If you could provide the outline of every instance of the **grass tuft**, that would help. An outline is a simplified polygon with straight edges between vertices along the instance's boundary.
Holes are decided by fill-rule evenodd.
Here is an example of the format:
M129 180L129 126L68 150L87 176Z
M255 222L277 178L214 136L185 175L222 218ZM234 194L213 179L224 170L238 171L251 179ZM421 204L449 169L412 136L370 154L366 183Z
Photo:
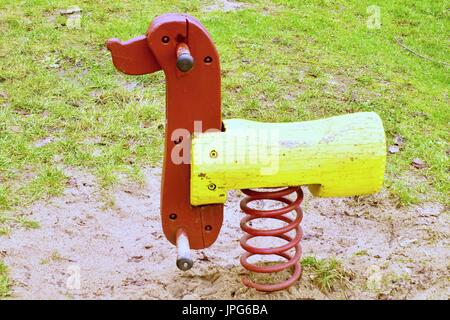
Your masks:
M10 285L11 287L10 281L8 275L8 269L4 263L0 261L0 299L9 297L11 293L10 290Z
M313 256L309 256L302 259L301 264L303 268L304 276L308 276L314 285L318 287L322 291L326 293L329 292L334 291L339 288L347 288L351 285L351 281L353 276L352 273L344 269L341 262L334 258L324 259L319 259Z

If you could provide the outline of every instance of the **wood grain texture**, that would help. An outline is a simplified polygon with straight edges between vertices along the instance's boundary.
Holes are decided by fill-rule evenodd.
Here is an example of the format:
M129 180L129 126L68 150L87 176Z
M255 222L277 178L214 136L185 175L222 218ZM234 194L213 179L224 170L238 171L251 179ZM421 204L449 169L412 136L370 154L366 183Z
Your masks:
M191 189L190 200L192 205L202 205L226 202L227 190L237 189L307 185L313 194L320 197L342 197L375 193L379 191L383 183L386 159L386 144L382 121L375 112L362 112L313 121L289 123L262 123L236 119L224 121L225 132L198 133L193 137L191 152Z

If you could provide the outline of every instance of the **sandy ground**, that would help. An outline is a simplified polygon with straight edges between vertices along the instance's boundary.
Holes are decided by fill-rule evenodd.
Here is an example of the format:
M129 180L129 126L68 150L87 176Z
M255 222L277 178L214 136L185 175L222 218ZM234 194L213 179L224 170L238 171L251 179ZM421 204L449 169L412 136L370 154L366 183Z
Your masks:
M37 203L19 213L39 222L41 227L35 230L14 230L9 237L0 237L0 252L11 271L10 275L13 282L13 298L18 299L323 299L331 298L368 299L409 298L429 299L450 298L449 273L449 215L441 205L430 203L399 209L393 208L382 194L361 199L326 199L312 198L308 193L304 203L304 256L313 255L322 258L336 257L342 261L346 269L354 274L351 286L323 294L311 281L311 276L305 272L299 282L287 290L269 294L256 292L241 285L240 278L245 273L239 262L241 250L238 242L242 234L238 224L242 214L238 207L240 192L231 192L225 208L225 220L219 239L212 247L194 253L195 267L187 272L179 271L175 265L176 249L164 239L159 220L160 169L148 168L146 172L146 184L142 187L123 181L108 197L101 193L93 175L67 168L65 173L71 177L63 196Z

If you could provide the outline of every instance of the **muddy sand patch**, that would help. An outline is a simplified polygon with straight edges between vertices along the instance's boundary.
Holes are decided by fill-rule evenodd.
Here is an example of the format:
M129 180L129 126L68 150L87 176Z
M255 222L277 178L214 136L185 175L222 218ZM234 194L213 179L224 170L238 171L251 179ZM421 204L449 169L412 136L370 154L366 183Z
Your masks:
M40 223L40 228L35 230L13 230L9 237L0 237L0 250L10 271L14 299L210 299L305 299L348 298L352 299L373 298L387 299L392 298L448 299L450 295L449 276L449 245L448 236L449 216L442 204L428 203L408 208L396 209L381 195L355 199L317 199L307 194L303 207L305 212L304 221L303 256L316 256L320 258L336 257L355 275L350 286L324 293L315 285L311 274L304 272L301 280L287 290L269 294L256 292L241 285L240 278L245 272L239 262L240 253L239 238L243 235L238 225L242 215L238 206L241 192L230 192L225 209L225 219L218 241L210 248L194 252L195 267L187 272L180 272L175 265L176 249L165 239L161 229L159 215L160 169L145 169L146 183L143 187L124 182L117 186L108 199L100 192L92 175L72 169L65 173L71 177L71 183L62 196L38 203L19 212Z

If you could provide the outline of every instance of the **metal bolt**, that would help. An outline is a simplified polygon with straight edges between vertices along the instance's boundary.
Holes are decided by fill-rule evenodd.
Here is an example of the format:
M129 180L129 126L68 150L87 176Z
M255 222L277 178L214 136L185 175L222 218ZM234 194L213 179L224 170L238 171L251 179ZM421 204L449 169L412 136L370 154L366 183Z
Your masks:
M212 191L216 189L216 185L212 183L208 185L208 189Z
M177 64L176 64L178 69L183 72L186 72L192 69L194 65L194 60L192 56L188 54L183 54L179 56L177 60Z
M213 158L217 158L218 154L216 150L212 150L210 153L210 157Z
M171 220L175 220L177 217L178 216L174 213L173 213L169 215L169 217Z
M193 267L193 261L190 254L190 248L189 241L188 237L186 233L183 229L178 229L176 235L177 257L176 264L179 269L183 271L186 271Z
M204 62L208 64L212 62L213 59L209 56L207 56L204 58Z
M206 225L205 228L206 231L211 231L212 230L212 226L210 225Z
M171 39L167 36L163 36L161 40L162 42L167 44L170 40Z

